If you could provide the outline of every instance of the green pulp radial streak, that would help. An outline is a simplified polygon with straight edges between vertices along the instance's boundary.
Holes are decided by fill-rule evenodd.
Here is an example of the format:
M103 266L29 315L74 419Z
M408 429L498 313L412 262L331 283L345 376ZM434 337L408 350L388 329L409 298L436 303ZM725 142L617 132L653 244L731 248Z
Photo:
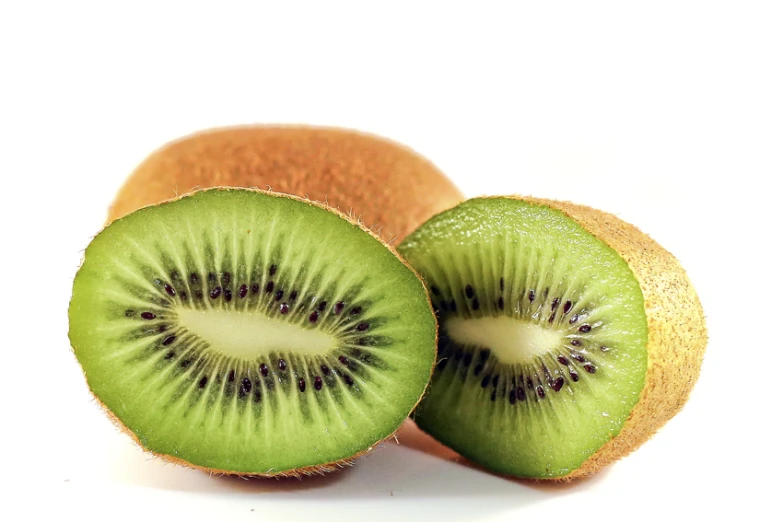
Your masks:
M367 450L401 424L427 385L434 357L436 328L425 290L417 276L375 238L333 213L301 201L253 191L220 189L200 192L177 201L143 209L111 224L91 242L75 279L69 313L71 343L93 393L127 426L147 449L212 469L246 473L274 473L338 461Z
M560 211L510 198L478 198L462 204L429 220L403 242L399 250L427 282L440 323L438 363L429 391L413 415L418 425L441 441L471 459L501 473L532 477L558 477L575 469L620 431L645 384L647 328L642 292L629 267L619 255Z

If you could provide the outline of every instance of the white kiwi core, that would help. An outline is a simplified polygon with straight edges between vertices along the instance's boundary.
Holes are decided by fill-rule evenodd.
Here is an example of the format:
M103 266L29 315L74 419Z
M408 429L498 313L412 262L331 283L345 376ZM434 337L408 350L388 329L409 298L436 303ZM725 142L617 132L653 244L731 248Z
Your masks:
M539 356L555 350L563 345L562 334L556 330L547 328L540 325L505 316L464 319L466 318L453 317L446 320L443 326L449 338L458 343L464 345L490 348L492 352L501 362L510 363L532 362Z
M260 313L224 310L197 310L189 308L178 309L179 322L182 326L208 343L212 350L228 356L248 360L254 360L260 355L283 351L310 355L314 356L327 354L338 346L336 338L326 332L270 317Z

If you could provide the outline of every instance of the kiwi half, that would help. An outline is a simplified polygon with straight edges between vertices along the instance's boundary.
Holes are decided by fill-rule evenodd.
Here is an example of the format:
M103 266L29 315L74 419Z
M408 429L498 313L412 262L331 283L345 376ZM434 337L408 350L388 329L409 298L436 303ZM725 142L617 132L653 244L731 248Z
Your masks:
M427 221L401 244L400 251L426 280L439 320L438 361L430 389L413 415L419 427L470 459L499 473L532 478L569 479L589 474L636 449L682 407L698 376L707 340L704 316L698 297L677 260L647 235L612 215L577 204L529 198L474 198Z
M327 471L368 450L398 429L422 396L435 362L436 322L422 281L396 253L358 224L325 207L291 196L244 189L209 189L141 210L113 222L91 241L76 277L69 312L71 344L93 394L142 447L167 459L216 472L249 475L295 475Z
M157 203L192 190L221 186L257 188L292 194L322 202L356 217L375 230L385 240L395 244L431 216L464 200L459 190L430 162L409 148L386 139L345 129L307 126L256 125L207 130L167 144L147 157L129 177L117 195L109 213L109 222L141 207Z

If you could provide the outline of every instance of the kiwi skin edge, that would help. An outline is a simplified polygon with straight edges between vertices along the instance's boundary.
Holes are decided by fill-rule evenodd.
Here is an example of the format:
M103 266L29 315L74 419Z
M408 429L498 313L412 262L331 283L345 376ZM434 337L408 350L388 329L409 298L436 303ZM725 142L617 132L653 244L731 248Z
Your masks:
M152 153L132 172L118 192L109 211L107 223L141 207L160 202L179 194L202 188L221 187L265 188L323 202L361 219L392 244L396 244L428 218L463 201L464 197L452 182L427 159L405 146L384 138L347 129L298 125L249 125L205 130L168 143Z
M694 288L681 264L672 254L638 228L612 214L590 207L569 202L523 196L490 196L515 198L534 204L547 206L560 211L575 221L587 231L616 251L626 262L636 278L642 291L648 326L648 366L644 387L637 402L617 436L606 443L579 467L565 476L538 480L550 482L565 482L588 476L635 451L654 434L684 406L699 376L708 338L703 308Z
M347 458L336 461L292 470L279 471L271 471L267 473L248 473L216 469L200 466L167 454L156 453L143 445L135 433L122 423L110 409L90 390L92 397L117 427L129 436L146 452L165 461L214 474L250 477L299 477L323 474L351 465L354 460L370 452L379 444L393 437L425 395L427 388L425 387L416 402L397 428L385 437L378 440L374 445L359 453ZM222 187L210 187L216 190L245 190L259 192L272 196L286 198L298 201L324 209L338 216L363 230L382 244L407 268L415 275L422 287L434 321L437 321L425 283L419 275L403 257L391 246L358 220L322 203L313 201L294 195L252 188ZM432 347L432 362L430 369L428 381L430 380L435 368L437 356L437 344L438 336L436 328L434 343ZM192 192L174 197L145 207L155 206L174 201L190 196ZM75 347L71 347L75 359ZM80 266L85 261L83 257ZM84 377L86 383L86 373Z

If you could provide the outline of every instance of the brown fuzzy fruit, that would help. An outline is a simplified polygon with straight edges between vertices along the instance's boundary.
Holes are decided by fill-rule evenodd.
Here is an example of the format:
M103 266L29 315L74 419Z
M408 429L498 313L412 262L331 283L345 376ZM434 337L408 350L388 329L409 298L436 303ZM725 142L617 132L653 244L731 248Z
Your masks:
M153 153L140 164L123 185L110 209L109 222L142 207L154 204L194 190L220 186L270 189L322 202L354 216L378 232L383 239L395 244L431 216L464 200L459 190L430 162L410 149L388 140L349 130L323 127L258 125L207 130L169 143Z

